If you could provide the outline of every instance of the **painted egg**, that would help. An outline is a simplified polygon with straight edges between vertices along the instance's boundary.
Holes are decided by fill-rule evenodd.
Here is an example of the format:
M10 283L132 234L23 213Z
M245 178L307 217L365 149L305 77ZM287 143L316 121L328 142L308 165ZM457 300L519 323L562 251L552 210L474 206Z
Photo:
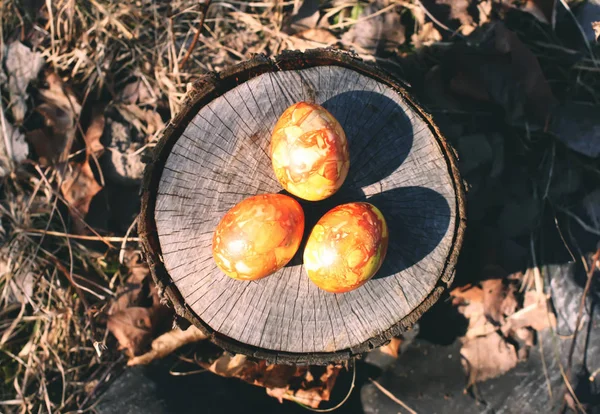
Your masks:
M277 122L273 131L270 150L273 167L277 179L288 192L304 199L312 201L322 200L334 194L342 185L348 173L349 167L349 156L347 140L344 132L339 122L324 108L316 104L304 102L299 102L286 109Z
M291 197L280 194L264 194L248 198L239 203L227 212L216 228L213 238L213 257L218 267L226 274L234 279L245 280L255 280L272 274L287 264L295 254L301 242L304 229L304 213L299 203Z
M320 288L329 292L338 293L348 292L361 286L374 276L382 264L387 250L389 236L387 224L380 210L371 204L364 202L355 202L341 205L329 211L320 219L311 232L304 251L304 266L307 270L309 278Z

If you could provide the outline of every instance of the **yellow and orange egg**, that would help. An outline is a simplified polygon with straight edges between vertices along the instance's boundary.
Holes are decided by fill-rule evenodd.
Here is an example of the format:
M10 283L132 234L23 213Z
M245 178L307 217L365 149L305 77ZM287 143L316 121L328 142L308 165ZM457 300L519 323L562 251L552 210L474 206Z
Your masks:
M291 197L280 194L263 194L247 198L239 203L227 212L218 225L213 235L213 256L218 267L226 274L234 279L247 280L255 280L272 274L287 264L293 257L297 251L301 241L304 229L304 213L299 203Z
M362 202L355 202L341 205L334 208L325 214L314 227L308 239L304 252L304 265L312 282L322 289L329 292L338 293L348 292L361 286L374 276L381 266L386 254L389 237L388 227L384 217L380 210L370 203Z
M331 113L321 106L313 103L299 102L286 109L277 122L272 133L270 152L275 175L280 183L289 193L310 201L322 200L334 194L342 185L348 173L349 167L349 156L348 145L345 133L340 124Z

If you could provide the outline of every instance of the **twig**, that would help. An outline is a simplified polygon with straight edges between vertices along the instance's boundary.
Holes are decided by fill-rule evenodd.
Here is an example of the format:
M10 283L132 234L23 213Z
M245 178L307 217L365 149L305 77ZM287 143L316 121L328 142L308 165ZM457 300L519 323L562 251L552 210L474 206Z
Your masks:
M181 61L178 65L180 68L184 66L187 61L190 57L201 33L211 0L200 0L199 2L200 8L202 15L199 26L196 31L193 38L191 43L185 55Z
M406 404L396 397L389 391L382 386L375 380L374 380L370 378L369 379L382 393L405 409L411 414L417 414L417 412L412 409L406 405Z
M577 27L581 35L583 40L595 66L598 67L598 63L597 62L592 48L585 34L584 30L581 26L578 20L565 0L560 0L560 2L566 10L572 19L574 23Z
M583 316L583 312L587 296L591 285L592 279L593 274L597 267L597 263L600 258L600 249L598 249L592 258L592 262L591 266L587 270L587 279L581 298L578 311L573 337L569 351L567 361L567 374L569 377L571 373L572 363L572 359L575 347L581 321ZM587 268L587 265L585 257L582 257L582 261L584 262L584 266Z
M346 403L352 393L355 386L356 372L356 364L357 363L353 362L353 372L352 381L349 389L346 395L342 401L333 407L324 409L313 408L301 403L297 401L295 402L300 405L304 408L314 412L324 413L328 412L332 412L336 410Z
M126 244L130 239L129 240L129 235L132 230L133 230L134 226L137 226L138 218L139 217L136 217L131 224L128 229L124 237L123 238L123 242L122 242L119 254L119 263L123 264L125 252ZM139 242L139 238L135 238L138 239Z
M103 236L97 236L77 235L68 233L53 231L48 230L48 231L36 229L26 229L24 230L17 230L17 232L21 232L30 236L50 236L63 237L71 239L75 239L93 241L121 242L127 242L132 241L138 242L140 241L139 237L135 237ZM112 245L108 247L115 248Z
M572 218L585 230L593 234L600 235L600 230L597 229L591 226L585 222L579 217L575 214L568 210L560 207L557 208Z

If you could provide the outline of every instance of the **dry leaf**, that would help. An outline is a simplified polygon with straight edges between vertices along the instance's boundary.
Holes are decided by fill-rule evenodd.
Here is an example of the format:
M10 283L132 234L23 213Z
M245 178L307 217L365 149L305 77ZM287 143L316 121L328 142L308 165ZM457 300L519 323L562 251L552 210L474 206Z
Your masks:
M69 168L66 173L61 186L61 191L68 205L74 220L74 228L77 233L81 233L85 230L85 225L82 220L88 212L92 199L102 188L97 182L87 160L82 163L77 163L73 162L69 164Z
M591 24L594 35L594 39L597 43L600 38L600 21L596 21L598 22L592 22L592 24Z
M49 89L40 89L39 92L44 102L35 109L44 117L45 128L28 132L27 136L39 157L42 164L48 164L66 160L74 140L77 128L76 123L82 108L73 93L64 86L62 80L54 73L47 73L46 80Z
M153 338L165 332L169 327L173 312L161 303L156 287L149 276L149 270L146 264L140 261L139 255L134 255L128 264L130 266L126 284L117 289L117 297L111 305L107 325L110 332L117 338L121 349L125 349L127 354L130 358L145 353Z
M152 341L151 350L143 355L132 358L128 362L129 366L144 364L148 364L154 360L163 358L173 352L177 349L187 344L203 340L207 338L205 334L193 325L184 331L177 329L170 331L160 336Z
M489 265L484 268L485 275L494 277L480 282L481 287L472 285L453 289L450 294L454 304L468 321L468 328L461 340L463 344L461 349L462 363L469 378L469 385L503 374L528 356L529 349L534 345L533 330L542 330L555 323L555 317L548 309L545 297L539 297L535 291L526 291L523 306L519 309L517 297L517 284L523 275L519 273L498 278L506 272L497 265ZM515 344L519 344L518 349Z
M33 52L19 41L13 41L8 47L6 53L6 58L4 63L7 71L10 96L10 105L14 120L19 125L23 122L27 108L26 101L28 97L27 90L29 83L37 77L39 72L45 63L41 53L37 52Z
M425 46L429 46L433 44L442 40L442 36L432 22L426 22L420 27L417 32L411 35L411 41L414 47L418 49Z
M281 402L285 399L306 405L316 409L320 405L321 401L328 401L335 382L342 367L329 365L324 370L317 380L308 369L299 389L293 389L289 384L284 388L267 388L267 394L276 398ZM312 367L313 371L323 370L323 367Z
M293 12L291 17L284 29L285 32L290 33L310 29L317 27L320 18L320 14L319 10L320 4L319 0L303 0L299 8Z
M137 133L133 131L130 125L108 118L106 132L106 149L109 153L103 159L103 170L111 181L122 183L126 185L138 184L142 177L145 165L142 161L142 154L140 150L142 143L138 142Z
M152 308L134 307L130 307L124 310L116 312L108 317L107 329L115 336L119 343L121 349L125 349L129 357L141 354L145 350L152 339L153 335L153 326L152 319L153 313Z
M306 40L324 44L327 45L332 45L337 43L337 37L335 36L329 31L325 29L321 29L317 28L318 29L309 29L296 34L296 36L300 37Z
M391 356L395 358L398 358L399 352L400 347L403 341L403 337L393 337L388 344L379 348L380 352Z
M507 29L502 22L498 22L493 27L486 40L476 49L463 44L457 45L448 52L448 63L450 67L445 69L452 75L450 86L454 92L480 100L491 100L504 108L508 122L513 125L523 125L530 120L540 129L546 124L553 110L558 104L535 56L518 38L516 34Z
M468 384L471 385L477 382L492 378L502 374L515 367L518 361L516 349L512 344L507 343L503 337L495 331L487 335L472 338L463 343L460 353L462 357L462 364L468 376Z
M552 115L552 119L549 129L559 140L572 150L589 157L596 158L600 156L600 124L597 120L600 109L600 105L590 105L573 102L565 102L556 107Z
M125 104L150 104L156 102L156 97L153 92L141 78L137 80L127 84L120 93L117 100Z
M515 297L516 288L514 284L509 283L507 279L490 279L481 282L483 294L483 306L485 315L489 318L497 323L503 323L506 317L515 313L518 303Z
M475 30L475 28L489 21L489 16L491 12L491 1L487 0L475 2L468 0L421 0L423 7L438 20L448 25L451 29L456 30L466 36ZM417 20L423 22L424 18Z
M30 267L21 267L11 253L9 249L3 248L0 252L0 281L9 288L4 291L4 288L1 296L6 299L8 303L28 303L29 299L33 296L35 275Z
M24 135L16 128L11 125L6 119L3 114L0 114L1 119L0 128L0 178L10 173L14 169L14 165L26 160L29 153L29 148Z
M97 155L99 155L103 152L104 148L100 141L104 131L105 122L105 118L103 112L97 108L94 108L91 122L86 131L85 137L84 137L86 145L87 150Z
M508 321L511 329L515 331L522 328L531 328L537 331L541 331L549 327L556 327L556 318L553 312L549 309L546 297L534 290L526 291L522 309L510 316Z
M124 257L124 264L128 267L128 272L125 278L125 282L117 288L115 299L111 305L109 312L111 314L127 309L129 307L140 306L148 302L148 298L152 297L155 292L151 289L155 286L150 283L150 271L146 263L141 260L140 254L132 250L126 250Z
M148 109L143 109L138 106L133 104L127 105L121 105L123 104L115 106L120 114L126 121L132 125L139 131L147 135L151 135L163 129L165 125L160 116L156 111Z
M275 364L268 364L264 361L253 361L242 355L231 356L224 354L212 363L200 363L203 367L219 375L227 377L236 377L251 384L267 388L267 394L276 398L281 402L285 399L298 402L317 409L321 401L328 401L341 367L331 365L326 367L304 366L295 366Z
M385 51L393 51L405 42L405 29L401 22L400 16L396 9L392 9L387 12L373 17L367 18L366 17L375 13L389 5L387 0L379 0L370 4L364 8L357 22L342 37L343 42L349 45L371 54L378 54Z

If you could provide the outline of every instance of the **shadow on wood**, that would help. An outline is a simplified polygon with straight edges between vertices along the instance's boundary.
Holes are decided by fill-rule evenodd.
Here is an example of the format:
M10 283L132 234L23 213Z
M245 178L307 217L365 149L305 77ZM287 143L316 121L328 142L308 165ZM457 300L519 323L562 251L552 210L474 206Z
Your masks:
M347 187L357 188L378 182L383 179L390 176L406 159L412 147L414 134L411 121L404 110L395 102L377 91L353 90L341 93L325 101L322 105L338 119L344 130L348 139L350 156L350 168L346 183Z

